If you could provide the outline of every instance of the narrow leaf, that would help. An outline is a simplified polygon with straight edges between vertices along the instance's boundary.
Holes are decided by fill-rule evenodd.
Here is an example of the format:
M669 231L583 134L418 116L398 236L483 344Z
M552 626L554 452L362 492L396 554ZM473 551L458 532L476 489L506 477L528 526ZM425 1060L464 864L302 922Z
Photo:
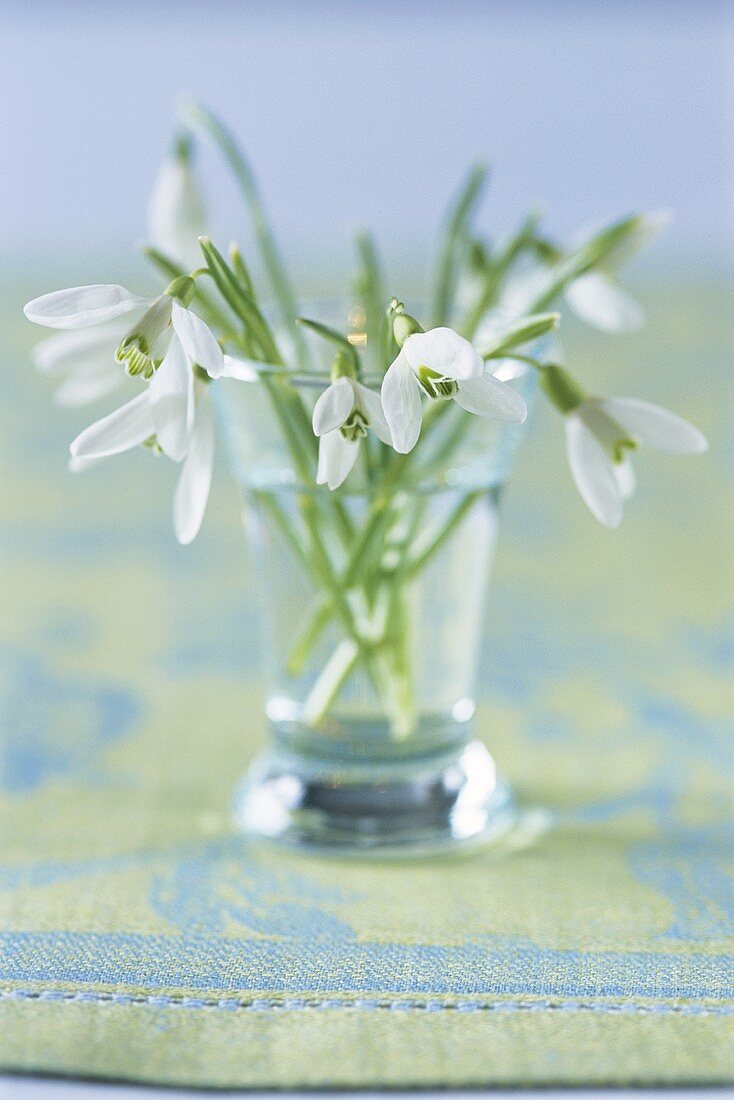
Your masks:
M464 243L466 231L482 193L487 177L487 167L482 164L477 164L471 170L464 184L449 210L442 245L440 249L436 278L433 314L435 326L445 325L449 321L457 280L457 263L459 247Z
M356 237L356 246L360 261L360 266L356 281L356 292L366 315L367 351L374 363L375 369L384 371L389 364L384 359L383 351L385 346L384 329L386 323L385 304L386 300L380 264L374 240L370 234L362 233Z
M344 335L333 329L317 321L305 318L298 318L298 323L308 328L349 354L351 361L357 371L359 368L359 357L355 348Z
M535 340L558 328L560 313L546 313L526 316L509 326L498 334L490 346L482 355L484 359L500 357L510 350Z
M258 343L266 361L281 365L282 359L268 325L253 299L243 288L237 277L213 244L208 238L200 238L200 246L207 263L208 271L224 298L246 327L249 333Z
M188 121L195 128L206 133L219 147L234 174L249 212L258 244L284 323L292 332L303 367L307 366L308 350L305 342L295 323L298 312L296 301L285 267L280 257L273 233L270 227L252 170L232 134L212 113L199 104L192 104L185 113Z

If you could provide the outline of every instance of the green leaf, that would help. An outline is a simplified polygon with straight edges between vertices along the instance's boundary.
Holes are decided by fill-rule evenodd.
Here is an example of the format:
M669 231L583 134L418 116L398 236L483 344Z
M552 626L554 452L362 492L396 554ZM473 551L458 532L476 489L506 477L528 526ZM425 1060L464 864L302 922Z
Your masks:
M502 331L483 354L484 359L500 357L507 352L535 340L548 333L557 329L560 319L560 313L544 313L525 316Z
M230 247L230 259L233 270L246 293L254 298L254 289L252 280L248 269L243 259L240 251L237 245L233 243Z
M450 316L457 280L458 252L465 243L467 229L485 186L487 175L487 167L483 164L477 164L472 169L449 210L442 245L440 249L436 278L433 312L434 324L438 326L446 324Z
M226 333L231 327L232 321L230 317L226 315L205 291L197 280L196 286L195 301L199 310L209 325L218 327ZM163 274L170 280L186 275L185 269L160 251L152 247L145 247L142 254Z
M661 226L662 222L660 217L636 214L617 220L596 233L558 263L549 275L549 282L533 304L534 309L545 309L573 280L590 271L601 268L614 269L642 248Z
M282 360L269 327L254 300L244 289L236 275L210 240L202 237L199 241L209 273L223 297L245 326L249 333L257 343L266 361L281 365Z
M334 344L342 351L348 353L356 374L359 370L359 357L356 349L343 334L317 321L305 318L298 318L298 323L306 327L315 332L323 338Z
M540 216L538 212L533 211L526 218L517 230L496 252L486 258L484 284L478 299L470 310L461 330L468 339L472 338L486 312L496 301L504 280L515 262L523 252L534 247Z
M200 104L191 104L185 112L186 121L193 127L209 135L221 150L234 175L249 211L258 245L277 301L283 322L292 332L299 358L303 367L307 366L308 350L305 342L295 323L298 312L295 296L269 224L254 176L249 164L230 131L209 111Z
M384 359L386 315L384 304L386 300L383 284L381 268L374 240L370 234L362 233L356 237L356 246L360 261L360 267L357 275L355 290L366 315L367 351L377 370L385 370L388 364Z

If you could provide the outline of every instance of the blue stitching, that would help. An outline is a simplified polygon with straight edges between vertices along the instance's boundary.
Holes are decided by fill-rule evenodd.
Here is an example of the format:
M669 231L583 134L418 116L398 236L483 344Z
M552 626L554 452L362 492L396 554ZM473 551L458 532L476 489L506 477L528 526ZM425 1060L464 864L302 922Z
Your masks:
M172 1008L219 1009L230 1011L276 1011L352 1009L371 1011L379 1010L436 1012L451 1011L462 1013L529 1011L603 1012L608 1013L678 1015L734 1015L734 1005L701 1005L671 1004L639 1005L632 1003L597 1003L574 1001L557 1002L545 1001L444 1002L440 1001L395 1000L331 998L319 1001L293 997L283 1000L264 998L207 998L185 995L139 994L81 991L8 989L0 991L0 1000L47 1001L62 1003L78 1003L138 1005Z

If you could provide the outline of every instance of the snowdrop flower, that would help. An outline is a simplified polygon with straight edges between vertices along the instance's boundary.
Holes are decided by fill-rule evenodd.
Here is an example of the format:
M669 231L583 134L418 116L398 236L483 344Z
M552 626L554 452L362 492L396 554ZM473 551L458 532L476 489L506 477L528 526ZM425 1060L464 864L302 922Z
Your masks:
M125 377L114 357L114 349L128 325L123 317L89 329L58 333L41 341L31 353L34 364L40 372L59 382L53 397L58 404L69 407L89 404L112 392L123 384Z
M196 536L201 526L208 499L212 477L214 456L214 426L207 382L195 375L180 343L174 341L151 381L135 398L81 432L70 445L72 470L83 470L105 458L131 450L143 443L150 446L182 466L174 496L173 517L175 534L180 543L189 544ZM249 362L224 356L223 377L252 381L258 376Z
M652 210L627 221L628 230L621 239L606 252L600 265L574 279L563 293L569 306L580 319L605 332L617 333L632 332L645 324L645 310L616 280L616 272L669 225L670 216L667 210ZM599 227L585 230L577 239L577 246L593 239Z
M615 274L618 269L651 241L669 223L670 217L667 211L656 211L640 215L630 222L630 230L617 244L608 251L599 267L582 274L567 286L564 292L565 300L576 315L591 326L612 334L621 334L639 329L645 323L645 312L639 303L617 282ZM594 235L587 229L582 238L587 240Z
M567 304L576 315L588 324L611 334L620 334L638 329L644 324L645 314L640 304L605 271L592 270L575 278L562 292ZM499 320L506 321L533 310L538 300L543 300L558 278L556 265L550 268L536 267L509 280L495 309L485 317L478 327L474 338L481 345Z
M399 354L387 371L382 386L382 404L394 447L400 453L410 452L418 440L421 427L423 393L432 399L453 399L467 412L517 424L526 418L527 412L523 399L512 387L486 372L484 361L470 342L448 327L440 327L424 332L417 330L417 322L402 313L395 317L396 340L402 344ZM410 333L402 338L405 331Z
M610 232L608 227L589 227L575 238L572 245L574 251L588 248L593 266L565 286L563 295L571 310L586 323L614 335L636 330L644 324L645 313L642 307L617 281L616 272L655 237L670 222L667 211L655 211L628 219L623 224L624 232L616 243L607 248L600 260L593 260L595 242ZM543 300L556 284L564 263L562 258L548 266L535 266L512 277L503 289L495 312L505 319L533 311L538 301Z
M317 473L317 484L327 484L332 491L342 484L352 469L358 456L361 441L370 427L381 441L389 445L392 440L379 395L348 375L344 374L336 377L316 402L313 412L313 431L319 438L319 453Z
M594 516L605 526L617 527L622 520L624 503L634 492L636 481L630 453L642 445L667 453L695 454L704 452L708 445L705 436L685 419L655 404L631 398L597 398L584 395L573 379L563 369L552 364L541 372L541 385L564 414L567 454L572 475L578 491Z
M165 160L161 167L152 192L148 213L149 234L152 245L166 256L188 269L192 269L199 264L201 255L197 238L206 232L204 207L192 167L191 140L185 135L178 139L172 152Z
M575 314L589 325L611 334L621 334L639 329L645 323L645 313L641 305L608 274L601 271L590 271L574 280L566 289L564 293L565 300Z
M198 364L213 378L219 377L224 369L222 350L207 325L187 306L194 292L195 282L186 275L172 282L163 294L155 298L143 298L118 285L94 285L58 291L33 300L24 307L25 316L33 322L47 327L66 330L86 329L134 311L139 313L135 323L127 329L117 347L116 361L126 364L127 373L151 378L162 362L172 342L179 342L190 364Z

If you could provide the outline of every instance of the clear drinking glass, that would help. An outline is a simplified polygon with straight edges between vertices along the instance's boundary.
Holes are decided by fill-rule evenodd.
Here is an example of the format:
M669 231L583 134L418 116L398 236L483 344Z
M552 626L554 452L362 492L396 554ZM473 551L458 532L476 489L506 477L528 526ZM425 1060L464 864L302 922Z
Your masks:
M263 605L263 656L269 748L254 761L235 796L235 820L244 831L301 847L339 849L348 852L421 852L504 833L514 819L512 801L487 748L473 737L476 678L484 629L484 611L497 528L499 498L524 430L467 414L447 400L416 450L395 468L396 454L364 440L354 471L338 491L315 485L316 441L304 430L294 442L292 427L295 418L307 427L314 403L328 381L301 376L293 381L274 374L254 383L219 381L215 397L235 476L244 488L245 520ZM529 401L534 379L520 367L512 381ZM292 428L284 432L284 413Z

